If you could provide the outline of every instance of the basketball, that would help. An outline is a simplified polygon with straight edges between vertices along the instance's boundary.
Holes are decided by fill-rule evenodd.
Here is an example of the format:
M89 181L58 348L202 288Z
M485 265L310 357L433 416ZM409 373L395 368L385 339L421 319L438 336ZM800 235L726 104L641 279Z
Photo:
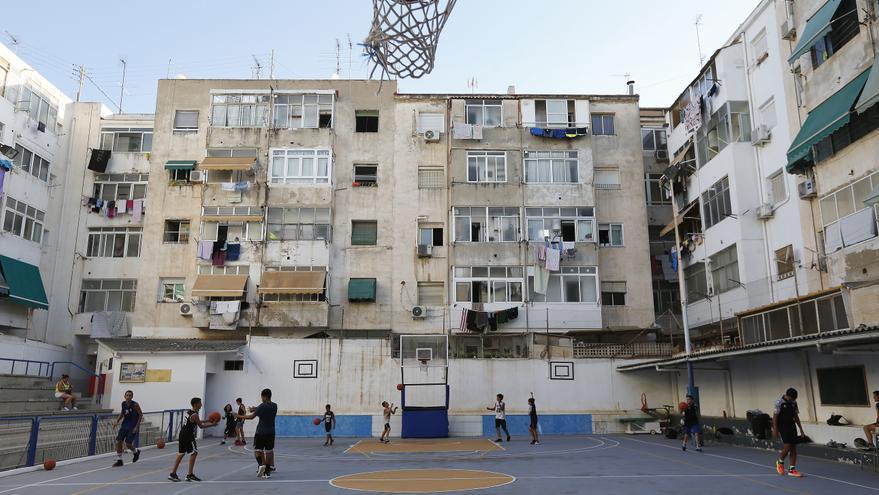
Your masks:
M681 402L678 404L678 408L679 412L683 413L688 407L688 403L686 402Z
M313 424L317 426L318 425L320 425L321 421L321 419L319 418L314 418L313 420Z
M46 471L50 471L54 469L56 465L56 461L55 460L50 458L45 460L43 466Z
M405 387L404 384L397 384L396 387L398 391L403 391Z
M156 444L156 446L158 449L162 449L165 447L165 443L164 440L160 439L159 439Z
M213 423L218 423L221 419L222 417L220 413L215 411L215 412L210 413L208 417L209 421Z

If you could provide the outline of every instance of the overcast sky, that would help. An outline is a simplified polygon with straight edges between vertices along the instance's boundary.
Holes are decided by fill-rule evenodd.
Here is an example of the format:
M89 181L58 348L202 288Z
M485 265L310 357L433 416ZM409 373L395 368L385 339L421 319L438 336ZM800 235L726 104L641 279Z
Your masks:
M121 56L128 60L123 109L127 112L153 112L157 79L180 74L190 78L254 78L255 56L263 66L262 77L268 77L271 50L275 51L275 78L329 78L336 70L336 38L341 44L341 78L366 78L369 69L358 45L369 31L373 4L368 0L259 1L235 2L227 0L154 0L150 2L107 1L69 2L39 0L30 2L10 2L4 6L0 27L3 44L13 45L8 32L18 40L15 52L73 98L77 87L74 65L84 64L92 80L85 84L83 100L100 100L115 110L119 99L122 75ZM435 71L421 79L399 81L400 92L469 93L468 81L475 78L480 92L503 92L512 84L521 93L624 93L626 72L635 80L642 106L668 106L700 68L695 20L701 14L701 50L706 57L721 46L757 4L759 0L613 0L458 0L440 39Z

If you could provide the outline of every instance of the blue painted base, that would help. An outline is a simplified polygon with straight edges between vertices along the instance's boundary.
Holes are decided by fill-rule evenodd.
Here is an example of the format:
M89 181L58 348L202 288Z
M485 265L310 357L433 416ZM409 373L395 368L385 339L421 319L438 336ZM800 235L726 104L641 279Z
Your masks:
M444 408L432 408L430 409L404 409L402 412L402 438L444 438L449 436L449 430L448 409Z
M563 434L592 434L592 414L558 414L556 415L543 415L538 417L539 433L548 435ZM529 435L530 418L526 415L511 415L506 416L508 431L513 435ZM494 415L483 415L483 435L488 436L496 436Z
M326 433L324 424L314 425L313 421L316 416L280 416L276 417L276 436L281 437L324 437ZM370 437L372 433L372 415L336 415L336 427L332 432L334 437Z

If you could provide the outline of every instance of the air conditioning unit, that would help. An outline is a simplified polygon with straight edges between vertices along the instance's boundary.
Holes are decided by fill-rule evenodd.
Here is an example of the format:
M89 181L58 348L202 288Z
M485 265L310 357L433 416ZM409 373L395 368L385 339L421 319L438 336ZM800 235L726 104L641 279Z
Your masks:
M189 174L189 181L192 182L204 182L205 178L205 173L202 171L190 171Z
M430 129L431 130L425 130L423 135L426 142L438 142L440 139L440 133L438 130L434 130Z
M787 40L791 40L796 37L796 27L793 16L789 16L783 23L781 27L781 38Z
M761 125L751 131L752 138L751 143L756 146L762 145L770 141L771 137L771 129L765 125Z
M774 212L773 205L769 203L764 203L757 208L757 214L758 218L763 220L772 218L774 216Z
M182 303L179 307L179 314L183 316L192 316L194 309L193 305L189 303Z
M657 150L654 152L654 156L657 161L667 162L669 159L668 151L666 150Z
M807 180L798 184L798 191L800 199L808 199L813 198L817 196L817 192L815 188L814 184L812 180Z
M432 257L432 250L433 246L428 244L417 244L417 253L418 257Z
M412 318L415 319L422 319L426 318L427 312L426 307L422 306L414 306L412 309Z

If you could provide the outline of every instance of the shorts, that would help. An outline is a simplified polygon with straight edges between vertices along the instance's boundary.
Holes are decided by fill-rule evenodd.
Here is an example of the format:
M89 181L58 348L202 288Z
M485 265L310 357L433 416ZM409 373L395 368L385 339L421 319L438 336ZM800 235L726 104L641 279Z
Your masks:
M532 429L536 429L538 425L538 421L537 417L531 417L530 419L530 423L529 427Z
M117 434L116 439L117 442L124 442L128 444L133 444L136 437L138 433L133 431L133 427L124 427L120 428Z
M227 425L224 430L224 434L227 436L235 436L236 434L236 429L237 423L233 423L231 424L227 424Z
M784 444L797 444L799 440L796 427L793 425L789 426L781 427L779 429L779 434Z
M504 419L500 419L496 418L495 421L495 427L498 428L502 428L506 430L507 425L506 424L506 420Z
M325 427L325 431L328 433L330 433L332 428L330 427L332 426L330 422L324 422Z
M701 434L702 431L701 426L699 423L695 423L697 424L689 425L690 426L684 425L682 427L682 433L689 434Z
M385 423L384 425L384 429L386 430L390 430L391 426L390 423Z
M185 437L180 437L178 441L178 453L183 454L197 454L197 444L195 438Z
M275 440L275 436L274 432L269 434L255 434L253 438L253 446L254 450L261 451L272 451L274 447Z
M54 396L59 399L63 397L63 396L68 393L65 392L55 392Z
M244 423L244 420L240 419L237 419L235 424L236 428L240 428L243 427Z

